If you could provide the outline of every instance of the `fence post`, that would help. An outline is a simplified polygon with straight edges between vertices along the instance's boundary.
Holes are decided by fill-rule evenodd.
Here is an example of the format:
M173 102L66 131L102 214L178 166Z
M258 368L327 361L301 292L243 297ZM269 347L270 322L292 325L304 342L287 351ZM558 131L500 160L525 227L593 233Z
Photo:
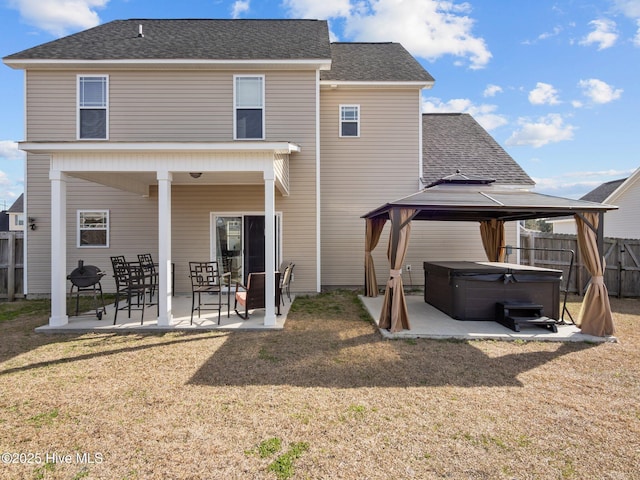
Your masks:
M7 248L7 295L8 301L13 301L15 297L15 270L16 266L15 261L15 247L16 237L15 232L9 232L7 240L8 241Z
M616 239L616 243L618 251L618 263L617 267L618 273L617 277L618 283L618 288L617 297L622 299L622 292L623 284L622 280L623 262L623 258L625 251L625 245L624 240L620 239Z

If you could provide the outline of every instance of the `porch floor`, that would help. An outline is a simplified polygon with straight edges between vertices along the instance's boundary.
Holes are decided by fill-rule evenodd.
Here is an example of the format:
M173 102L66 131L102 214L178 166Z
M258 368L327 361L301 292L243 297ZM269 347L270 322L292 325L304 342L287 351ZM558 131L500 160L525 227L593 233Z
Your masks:
M127 318L127 310L118 311L117 324L113 325L115 310L114 303L106 306L107 313L99 321L94 311L86 312L76 316L69 315L68 324L63 326L53 326L45 325L34 329L40 333L83 333L94 332L98 333L111 332L125 333L130 332L145 332L149 333L158 332L181 331L226 330L281 330L284 326L291 303L287 297L284 304L280 308L281 315L276 315L276 326L264 326L265 309L249 310L249 319L245 320L238 316L233 309L233 295L228 319L226 305L223 305L219 326L217 311L202 311L200 319L195 311L192 325L190 325L191 311L191 295L178 294L172 298L172 310L173 320L171 326L157 326L157 309L156 305L146 307L144 314L144 324L140 324L141 312L132 310L131 318ZM292 301L295 299L292 293Z
M437 339L459 339L470 340L485 339L513 341L517 340L566 342L570 341L581 342L617 342L616 337L600 337L582 334L579 328L573 324L557 326L557 333L540 327L530 326L522 326L520 332L516 332L494 321L466 321L456 320L424 301L424 297L420 295L407 295L406 299L411 329L393 333L385 329L380 329L381 334L388 339L428 338ZM359 296L367 310L377 324L381 313L384 295L373 297Z

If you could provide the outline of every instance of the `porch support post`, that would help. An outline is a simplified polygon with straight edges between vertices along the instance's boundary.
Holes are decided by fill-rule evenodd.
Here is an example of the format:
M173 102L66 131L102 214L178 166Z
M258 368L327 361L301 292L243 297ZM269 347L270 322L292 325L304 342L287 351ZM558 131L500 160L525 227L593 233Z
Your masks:
M63 172L56 170L51 170L49 175L51 183L51 314L49 321L49 326L62 326L68 324L68 317L66 313L66 252L67 248L66 241L66 178Z
M172 322L171 249L171 190L172 174L167 171L157 171L158 189L158 210L159 242L158 246L159 262L159 270L158 299L159 305L158 326L170 326Z
M265 215L265 277L265 313L264 326L276 326L275 305L275 294L276 290L275 279L275 244L274 237L275 223L274 219L275 211L275 196L274 189L275 185L274 180L275 176L272 160L267 160L264 171L265 190L264 199L265 203L264 207Z

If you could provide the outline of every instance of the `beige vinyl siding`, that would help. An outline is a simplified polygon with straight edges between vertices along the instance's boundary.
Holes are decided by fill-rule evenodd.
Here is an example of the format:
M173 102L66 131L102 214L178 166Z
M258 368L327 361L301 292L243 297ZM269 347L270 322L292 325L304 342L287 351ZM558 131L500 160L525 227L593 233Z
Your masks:
M124 255L133 261L138 253L157 252L158 234L157 215L157 199L146 198L68 176L67 183L67 266L66 271L71 272L77 265L78 260L83 260L86 265L95 265L108 273L101 283L105 292L113 291L114 287L110 259L110 255ZM28 276L29 294L37 296L50 293L51 258L50 253L51 223L49 167L49 157L44 155L29 155L27 159L29 210L28 215L36 218L37 230L29 232L28 247ZM77 213L79 209L109 210L110 220L110 248L77 248Z
M110 94L109 109L110 141L231 141L233 129L232 85L234 71L160 72L100 71L109 76ZM315 72L292 71L280 72L269 71L265 73L266 141L291 141L301 146L301 152L291 154L288 161L290 196L284 197L276 190L276 210L282 213L283 257L296 262L294 292L316 291L316 186ZM122 255L134 259L138 253L151 253L157 258L158 231L157 190L153 183L148 198L77 179L68 182L67 236L69 272L74 268L79 258L108 270L109 276L103 284L106 291L112 290L110 255ZM186 273L188 260L210 259L210 212L264 212L264 185L180 186L175 184L172 188L172 255L176 271L176 291L191 291ZM76 74L88 72L60 71L29 74L29 140L76 140ZM110 209L110 248L76 249L76 210L86 208ZM29 270L30 292L42 294L50 292L50 226L45 221L28 253L36 257ZM42 156L29 164L30 208L47 220L50 215L49 156ZM107 161L119 154L88 154L87 161Z
M365 222L360 216L386 203L414 193L419 189L419 122L419 94L417 90L322 90L321 118L322 258L322 284L328 286L363 285ZM404 265L412 265L411 273L404 272L405 283L411 286L424 285L423 262L431 260L486 260L477 222L413 222L410 242ZM360 104L360 138L339 138L339 104ZM389 229L388 223L373 254L379 285L383 286L388 276L389 265L386 257ZM508 244L516 245L516 224L507 225Z
M27 71L27 107L29 140L76 140L77 74L104 74L109 76L109 141L230 141L233 137L233 75L239 71L188 71L111 71L105 69L92 72L88 70ZM315 71L255 71L242 74L265 74L265 122L266 140L292 140L291 136L315 127Z
M67 141L76 139L77 98L76 93L77 78L76 72L68 71L37 71L27 70L26 75L26 116L27 122L26 141Z
M386 202L415 192L418 188L419 152L419 91L415 89L382 90L370 89L338 89L322 89L321 94L321 144L322 284L330 286L345 285L363 285L364 220L359 217ZM360 105L360 138L339 137L339 108L341 104Z

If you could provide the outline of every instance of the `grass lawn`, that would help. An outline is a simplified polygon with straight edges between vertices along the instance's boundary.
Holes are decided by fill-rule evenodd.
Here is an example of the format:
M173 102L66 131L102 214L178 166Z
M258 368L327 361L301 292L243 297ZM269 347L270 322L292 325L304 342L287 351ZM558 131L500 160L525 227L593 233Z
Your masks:
M0 479L452 479L640 479L640 299L611 299L619 342L605 344L483 341L383 341L353 292L342 291L295 299L283 331L209 332L205 333L44 335L32 331L48 321L47 302L0 303ZM575 318L579 309L579 298L568 305Z

